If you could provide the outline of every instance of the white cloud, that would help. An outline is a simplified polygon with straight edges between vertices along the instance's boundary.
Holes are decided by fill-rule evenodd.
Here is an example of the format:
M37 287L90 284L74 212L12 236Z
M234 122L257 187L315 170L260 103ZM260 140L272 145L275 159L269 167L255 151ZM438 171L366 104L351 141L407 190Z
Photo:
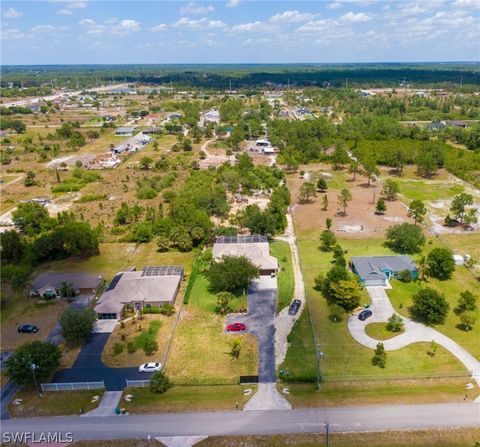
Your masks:
M184 6L180 9L180 14L207 14L214 11L215 10L213 6L211 5L198 5L194 2L191 2Z
M327 9L333 10L337 9L342 8L343 5L339 2L334 2L327 5Z
M97 34L101 33L105 30L106 26L99 24L98 24L92 19L87 18L80 20L78 23L82 26L86 28L88 34Z
M64 25L65 26L61 26L57 27L49 24L44 24L46 25L38 25L32 28L31 29L30 31L34 33L57 32L63 32L68 30L68 27Z
M357 13L352 13L354 12L350 11L339 18L341 21L354 23L365 22L372 20L372 16L366 13L361 12Z
M240 0L228 0L226 4L226 7L236 7L240 4Z
M479 8L480 4L478 0L457 0L453 2L452 7L455 8Z
M203 18L197 20L193 19L190 19L186 17L183 17L173 24L172 27L176 28L199 29L207 29L224 28L227 26L224 22L217 20L211 20Z
M114 33L121 34L127 34L136 32L140 31L140 22L137 21L132 19L124 19L114 26L112 30Z
M7 9L2 14L4 18L12 19L13 18L18 18L23 16L23 13L18 11L11 7Z
M310 21L309 22L303 25L296 29L296 32L301 33L314 33L318 32L323 31L328 27L332 25L332 21L325 19L320 20Z
M17 28L8 28L6 29L2 28L1 35L1 39L6 41L7 40L22 40L26 38L31 38L32 36L23 32Z
M313 19L315 15L308 13L301 13L297 10L289 10L279 13L271 17L269 20L274 23L295 23L307 21Z
M57 3L63 5L61 6L63 7L56 11L57 16L58 15L71 15L77 10L81 9L86 8L87 4L86 1L72 0L49 0L53 3Z
M168 26L167 24L163 23L161 24L159 24L150 28L151 31L156 32L160 32L165 30Z
M266 26L263 22L259 21L255 21L257 22L250 22L237 25L236 25L232 27L232 31L237 32L245 32L260 31L264 31L266 30Z

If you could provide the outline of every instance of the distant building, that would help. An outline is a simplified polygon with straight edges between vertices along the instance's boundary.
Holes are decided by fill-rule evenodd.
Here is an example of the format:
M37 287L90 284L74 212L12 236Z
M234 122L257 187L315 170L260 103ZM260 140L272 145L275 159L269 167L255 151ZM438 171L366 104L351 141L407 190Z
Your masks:
M362 283L366 286L386 286L388 280L394 277L397 277L401 271L408 270L411 274L413 278L416 278L418 273L418 269L409 256L404 255L400 256L369 256L351 257L351 264L353 272L359 276Z
M434 122L429 123L427 126L426 126L428 130L433 131L437 131L446 128L446 127L445 123L438 121Z
M465 121L459 120L450 120L452 121L447 121L447 125L456 127L467 128L468 126L468 125Z
M134 133L136 128L132 126L126 126L124 127L120 127L115 130L115 135L120 136L133 136Z
M210 111L206 112L203 114L203 118L204 122L209 122L220 123L220 112L216 109L211 109Z
M159 266L157 267L145 267L139 271L133 270L117 273L99 299L95 307L95 311L99 319L121 319L125 305L131 305L134 311L139 311L145 307L160 306L168 303L173 304L178 293L184 273L183 266Z

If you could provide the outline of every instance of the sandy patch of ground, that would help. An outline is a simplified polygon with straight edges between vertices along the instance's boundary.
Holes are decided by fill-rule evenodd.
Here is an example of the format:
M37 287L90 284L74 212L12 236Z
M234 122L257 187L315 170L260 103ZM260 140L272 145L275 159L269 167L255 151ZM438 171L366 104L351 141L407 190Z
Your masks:
M316 238L324 225L325 219L329 218L333 220L333 232L343 237L362 238L366 236L373 237L383 237L386 229L394 223L408 221L407 210L400 200L386 202L387 210L384 216L375 214L375 205L382 189L382 183L379 179L375 184L367 187L367 179L357 174L355 182L352 175L348 175L343 171L332 171L329 165L316 164L300 167L310 175L310 181L316 182L320 175L326 178L329 188L326 194L329 202L327 211L323 210L322 199L325 193L317 193L317 197L312 199L309 203L298 204L298 193L300 186L304 183L304 179L299 178L298 174L292 174L288 176L287 183L292 195L292 211L295 216L297 234L300 238L309 237ZM343 215L343 208L337 198L342 187L347 187L352 195L352 199L347 208L346 215ZM329 173L332 177L327 176L323 173ZM342 180L346 176L346 181Z

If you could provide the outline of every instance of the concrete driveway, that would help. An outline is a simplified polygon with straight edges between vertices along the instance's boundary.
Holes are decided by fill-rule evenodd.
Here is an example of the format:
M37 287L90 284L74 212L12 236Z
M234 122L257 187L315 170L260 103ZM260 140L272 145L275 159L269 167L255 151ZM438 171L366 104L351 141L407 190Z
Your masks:
M139 373L138 367L122 368L114 368L104 365L101 359L102 352L111 333L92 333L79 354L75 362L71 368L61 370L56 373L52 381L54 383L100 381L104 380L106 391L122 391L126 386L126 379L133 380L148 380L152 373Z
M434 329L413 321L408 318L401 316L405 323L405 329L404 333L388 340L383 341L384 346L387 351L400 349L413 343L434 341L449 351L462 362L478 385L480 386L480 362L476 359L466 350L448 337ZM348 322L348 328L353 338L359 343L374 350L379 341L368 336L365 332L365 325L375 322L387 322L388 318L393 314L398 314L393 307L383 287L366 287L372 301L370 308L373 312L373 316L364 321L360 321L357 315L350 316Z
M231 314L227 316L227 324L238 322L244 323L247 328L246 332L254 334L258 338L259 350L259 383L272 383L276 382L275 352L275 318L277 294L277 283L276 278L272 278L268 276L262 276L250 286L248 293L248 314Z

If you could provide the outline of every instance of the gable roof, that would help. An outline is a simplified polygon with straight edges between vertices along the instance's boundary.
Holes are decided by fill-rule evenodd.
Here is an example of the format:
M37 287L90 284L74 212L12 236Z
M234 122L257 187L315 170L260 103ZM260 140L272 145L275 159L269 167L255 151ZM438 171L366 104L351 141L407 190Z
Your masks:
M103 276L85 272L59 272L51 271L42 273L32 282L31 288L34 290L38 290L48 286L55 288L60 288L63 282L70 284L72 284L73 288L77 290L82 289L96 289L103 281Z
M383 272L387 270L397 273L403 270L416 271L417 269L410 256L402 255L397 256L374 256L352 257L351 260L356 272L359 274L362 279L386 279L387 277Z

